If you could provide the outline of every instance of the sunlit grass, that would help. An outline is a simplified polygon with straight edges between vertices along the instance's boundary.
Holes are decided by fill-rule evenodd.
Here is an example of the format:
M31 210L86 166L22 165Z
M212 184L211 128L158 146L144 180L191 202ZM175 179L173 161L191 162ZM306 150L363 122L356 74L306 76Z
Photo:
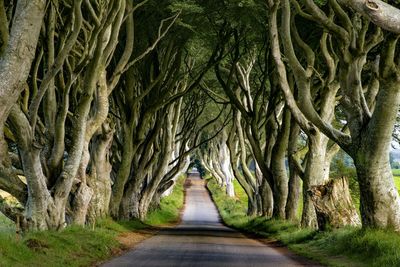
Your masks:
M183 175L177 181L173 191L170 195L162 199L161 199L159 208L149 213L145 222L152 225L160 225L168 223L173 223L178 221L180 217L180 210L183 206L184 202L184 185L186 177L187 176Z
M147 226L137 221L128 223L118 223L110 219L105 219L99 221L95 227L84 227L72 226L60 231L31 232L18 239L14 234L0 234L0 266L87 266L99 261L106 259L112 255L113 251L120 249L122 245L115 239L118 235L124 232L145 228Z
M396 187L398 190L399 192L400 190L400 169L392 169L393 176Z
M249 221L249 219L246 215L247 209L247 196L245 197L245 193L238 184L235 180L235 193L237 197L231 198L226 196L224 188L220 188L214 179L209 179L207 185L208 189L212 192L212 196L214 201L217 205L220 214L225 223L231 226L237 227L241 226Z

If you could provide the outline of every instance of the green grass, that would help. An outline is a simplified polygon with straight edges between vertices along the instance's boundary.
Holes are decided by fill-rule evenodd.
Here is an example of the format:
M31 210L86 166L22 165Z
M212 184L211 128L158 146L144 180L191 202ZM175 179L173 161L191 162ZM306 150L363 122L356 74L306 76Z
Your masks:
M258 236L278 240L287 246L296 253L320 262L325 265L332 266L400 266L400 235L391 231L387 231L372 229L362 229L353 227L349 227L325 232L320 232L310 229L299 228L298 224L285 221L273 220L259 217L255 218L250 218L245 215L245 203L237 200L228 199L225 195L224 191L220 189L212 178L208 183L208 187L224 221L228 225L243 231L257 234Z
M159 208L149 213L145 221L147 224L154 225L161 225L169 223L174 223L180 220L180 211L183 206L184 202L184 185L186 176L181 176L177 181L173 191L170 195L161 199Z
M130 231L146 228L148 226L138 221L124 222L118 223L110 219L105 219L98 222L95 228L72 226L60 231L54 231L32 232L25 235L18 240L14 234L10 233L4 233L0 234L0 266L87 266L91 264L108 258L112 255L113 251L121 249L121 245L115 238L120 234Z
M8 221L4 216L0 215L0 267L5 266L82 266L90 266L96 263L110 258L116 252L124 248L124 245L117 241L117 236L131 231L135 231L148 228L154 225L162 225L177 221L179 217L179 209L183 204L183 185L185 177L181 177L172 194L168 197L162 199L160 208L150 213L148 218L144 223L136 220L116 222L110 219L99 220L94 227L84 227L72 226L60 231L54 231L32 232L25 234L23 237L17 238L13 229L13 224Z
M220 188L214 179L208 179L207 186L212 193L213 200L216 202L221 216L226 224L235 227L241 227L239 226L246 223L251 219L246 216L247 208L247 197L243 190L237 182L236 179L234 182L236 198L228 198L225 193L224 188Z
M0 234L5 233L14 232L15 230L15 228L14 223L5 216L0 212Z
M400 190L400 169L392 169L393 176L396 187L398 190L399 192Z

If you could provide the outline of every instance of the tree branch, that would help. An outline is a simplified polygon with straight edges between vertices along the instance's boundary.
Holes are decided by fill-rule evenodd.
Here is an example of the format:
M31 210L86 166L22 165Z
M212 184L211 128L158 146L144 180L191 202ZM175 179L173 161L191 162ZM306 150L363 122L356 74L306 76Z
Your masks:
M388 31L395 33L400 34L400 9L393 6L380 0L338 0L339 3L353 9L357 12L361 14L371 20L375 24L380 27Z

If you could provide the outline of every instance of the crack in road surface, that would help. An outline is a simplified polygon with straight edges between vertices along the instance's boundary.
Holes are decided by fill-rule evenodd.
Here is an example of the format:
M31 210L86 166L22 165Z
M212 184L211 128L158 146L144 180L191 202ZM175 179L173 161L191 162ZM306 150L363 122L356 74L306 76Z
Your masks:
M163 230L156 235L144 241L138 245L132 250L123 255L112 260L102 266L107 267L136 266L134 267L145 266L145 267L184 266L204 267L211 266L215 267L256 266L311 266L311 264L301 263L293 259L284 253L266 245L257 240L248 238L242 234L232 229L225 226L220 222L220 218L218 212L205 187L204 182L196 173L189 176L190 184L186 192L186 205L183 212L181 224L176 227Z

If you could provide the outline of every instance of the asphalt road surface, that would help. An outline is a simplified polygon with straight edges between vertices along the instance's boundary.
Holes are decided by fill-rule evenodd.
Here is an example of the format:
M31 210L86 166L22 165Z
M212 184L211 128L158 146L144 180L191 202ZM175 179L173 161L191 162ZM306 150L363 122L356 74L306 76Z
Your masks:
M211 200L202 180L195 173L189 177L191 185L187 188L185 208L183 212L181 224L174 228L160 231L158 234L144 241L138 245L132 250L123 255L112 260L101 266L108 267L133 266L137 267L142 266L150 267L179 266L193 266L204 267L211 266L215 267L254 266L310 266L313 264L301 263L293 259L290 254L266 245L256 240L248 238L236 231L221 224L219 215L214 204Z

